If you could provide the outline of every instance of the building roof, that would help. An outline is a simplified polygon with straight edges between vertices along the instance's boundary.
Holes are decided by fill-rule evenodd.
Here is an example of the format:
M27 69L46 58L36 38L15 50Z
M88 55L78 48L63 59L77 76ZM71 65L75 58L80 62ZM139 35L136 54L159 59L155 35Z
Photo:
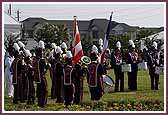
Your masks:
M42 22L45 22L47 20L43 18L29 17L31 18L28 18L22 21L23 24L24 22L24 28L27 30L31 30L37 25Z
M41 21L45 21L47 20L41 17L30 17L28 18L27 18L24 20L20 22L32 21L34 22Z
M20 24L15 18L11 17L8 13L4 12L4 24L13 25L20 25Z
M114 31L115 27L119 26L123 28L124 31L132 31L137 30L135 28L124 23L120 23L116 24L116 25L113 29ZM137 28L137 27L136 26L136 28Z
M15 19L8 14L9 13L4 12L4 31L5 35L14 34L19 34L20 32L21 27L21 23L20 23Z
M48 20L47 22L51 24L62 24L66 26L72 31L71 29L75 28L74 27L74 21L72 20ZM89 22L90 21L77 21L79 29L80 30L86 30L87 31L88 30Z

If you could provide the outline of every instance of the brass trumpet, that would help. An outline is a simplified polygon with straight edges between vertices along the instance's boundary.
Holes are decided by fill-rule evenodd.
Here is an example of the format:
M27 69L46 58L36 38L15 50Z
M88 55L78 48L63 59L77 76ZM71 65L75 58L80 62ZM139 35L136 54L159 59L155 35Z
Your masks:
M91 60L88 56L84 56L80 59L79 64L81 66L82 74L81 80L83 81L85 77L86 78L88 75L88 66L91 62Z
M80 61L80 64L82 68L87 68L87 66L91 63L91 59L87 56L83 56Z

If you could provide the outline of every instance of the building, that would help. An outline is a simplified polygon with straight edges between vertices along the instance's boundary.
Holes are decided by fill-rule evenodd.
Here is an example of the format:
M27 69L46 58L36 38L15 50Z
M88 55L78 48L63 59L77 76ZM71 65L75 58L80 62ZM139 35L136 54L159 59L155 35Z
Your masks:
M8 13L4 12L4 37L3 35L4 39L3 37L4 41L4 48L6 49L10 46L12 41L14 41L14 39L20 39L21 29L21 23L20 23L12 17Z
M88 38L92 41L97 41L99 40L97 39L104 38L106 32L107 26L109 21L106 19L93 19L91 20L78 20L78 25L81 37L81 39ZM74 22L73 20L47 20L43 18L28 18L22 21L23 25L24 35L28 37L28 38L32 38L33 36L33 32L34 30L40 28L43 23L58 24L62 24L66 26L70 31L71 36L73 36ZM112 21L111 30L111 34L118 34L116 35L122 34L126 34L128 31L133 32L136 30L132 27L126 24L120 23L118 23L114 21Z

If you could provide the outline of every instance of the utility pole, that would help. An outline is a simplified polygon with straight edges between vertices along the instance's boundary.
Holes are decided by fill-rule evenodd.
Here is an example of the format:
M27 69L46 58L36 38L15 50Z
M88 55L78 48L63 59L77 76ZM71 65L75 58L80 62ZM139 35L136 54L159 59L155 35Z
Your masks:
M18 13L16 15L18 16L16 17L18 22L19 22L20 18L20 13L21 13L18 9L16 13Z
M12 12L11 8L11 4L9 4L9 7L8 12L11 17Z

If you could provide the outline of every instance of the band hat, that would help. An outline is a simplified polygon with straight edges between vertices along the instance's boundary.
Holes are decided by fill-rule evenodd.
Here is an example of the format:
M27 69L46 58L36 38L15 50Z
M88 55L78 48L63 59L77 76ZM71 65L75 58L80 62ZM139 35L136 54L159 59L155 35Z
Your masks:
M135 48L135 44L134 44L133 40L129 40L129 46L132 46L132 48Z
M130 45L134 44L133 40L129 40L129 45Z
M62 47L57 46L56 51L56 55L58 53L62 54L63 52L61 48Z
M94 51L98 50L97 46L95 45L92 46L92 52L94 49Z
M103 40L101 39L99 39L99 45L103 45Z
M67 46L65 42L63 42L62 41L61 48L67 49Z
M26 46L20 41L18 41L18 43L19 47L24 48Z
M31 57L32 55L30 52L30 50L25 50L25 53L26 57Z
M49 56L49 58L52 57L53 57L54 51L53 49L49 54L48 58Z
M52 43L51 45L53 49L56 49L57 47L55 43Z
M14 43L13 48L17 51L19 52L20 48L18 44L16 43Z
M39 42L39 48L45 49L45 45L43 41L41 39Z
M116 44L117 49L118 48L121 48L121 43L118 41Z
M91 53L98 53L98 48L94 45L93 44Z
M102 53L103 50L103 47L102 46L99 47Z
M67 51L66 54L66 56L64 57L71 58L73 57L71 51Z
M132 44L132 48L135 48L135 44Z
M156 42L154 41L152 46L156 49L157 49L157 45L158 46Z

